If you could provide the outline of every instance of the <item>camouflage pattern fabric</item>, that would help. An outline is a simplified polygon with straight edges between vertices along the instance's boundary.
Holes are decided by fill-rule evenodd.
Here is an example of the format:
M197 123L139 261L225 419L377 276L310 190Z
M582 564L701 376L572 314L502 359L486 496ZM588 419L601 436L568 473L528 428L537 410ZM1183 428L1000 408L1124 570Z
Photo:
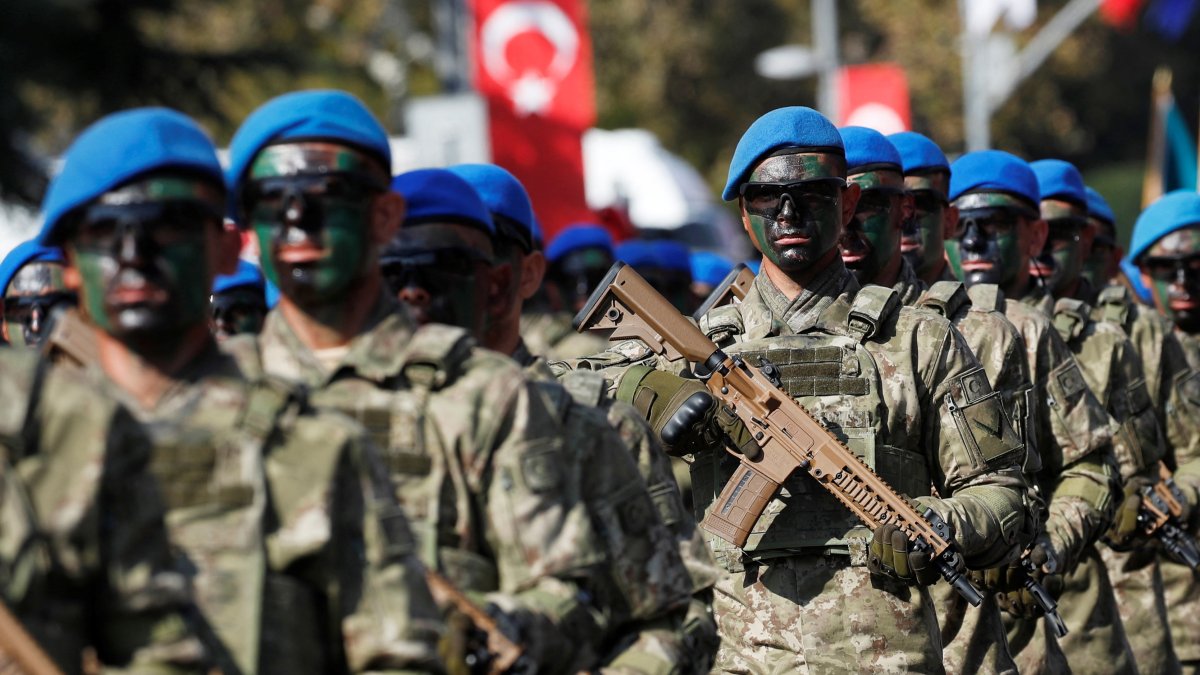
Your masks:
M1020 445L1003 420L1003 412L974 356L948 321L927 310L898 307L894 291L876 288L862 298L889 298L869 338L846 328L856 326L858 284L838 259L795 300L788 300L761 273L743 303L715 309L701 321L701 327L731 353L763 352L796 376L792 386L832 387L805 378L803 373L830 369L807 361L835 348L847 370L838 379L860 372L865 396L802 395L796 398L839 435L896 487L910 496L928 495L933 484L944 498L930 502L954 527L970 566L1006 563L1030 531L1024 499L1028 487L1020 474ZM743 553L712 537L709 542L731 573L718 583L715 607L723 641L717 668L727 672L820 672L832 668L869 671L941 669L941 645L929 591L870 574L863 566L869 531L847 525L846 511L802 475L789 481L754 527ZM999 423L995 437L972 436L985 455L971 455L946 404L950 400L982 406L974 411ZM705 450L693 466L697 509L710 505L727 471L712 450ZM808 553L796 548L812 541L831 542ZM794 367L785 363L789 354L799 359ZM958 427L971 437L974 429Z
M151 410L109 382L105 390L124 402L149 434L152 445L150 468L166 501L168 532L177 552L177 565L188 572L218 665L224 673L248 673L441 671L436 645L442 630L441 618L427 587L409 527L392 493L379 451L364 438L362 428L340 415L313 412L287 387L264 381L248 382L238 362L251 363L253 344L248 338L226 341L221 348L238 351L238 359L213 345L178 374L176 383ZM86 372L99 383L107 380L95 363Z
M916 304L928 287L916 274L913 268L906 259L902 258L897 280L892 287L896 292L901 304L907 306L912 306Z
M396 492L416 529L421 558L482 602L494 604L510 618L529 658L544 672L572 672L601 663L609 646L636 640L636 634L686 607L692 585L674 547L653 544L670 541L630 456L603 417L568 430L560 417L569 406L551 407L547 390L530 382L511 359L479 348L461 329L432 325L416 330L394 301L382 294L364 331L351 342L336 371L327 372L276 311L269 315L258 341L263 363L270 374L307 386L317 406L339 410L362 422L385 451ZM629 558L615 556L626 546Z
M528 313L522 315L520 332L531 353L544 357L552 361L568 360L604 351L610 345L603 337L593 334L580 334L573 330L572 323L574 315L566 312L557 313Z
M48 367L39 374L36 353L0 349L0 395L6 403L0 411L0 577L0 596L64 673L82 673L84 646L93 647L101 665L141 673L204 672L205 652L184 618L191 606L186 579L174 569L163 521L164 507L147 467L150 456L149 442L127 412L70 373Z
M599 373L573 372L562 377L561 383L578 405L597 407L605 413L608 423L618 431L624 446L635 459L639 473L646 484L660 518L671 532L691 580L692 599L680 633L673 641L676 645L671 659L651 658L650 652L666 653L664 648L653 650L643 647L644 636L624 651L626 657L616 661L629 661L635 653L643 653L641 672L668 672L706 673L711 666L719 641L712 612L712 589L721 572L714 564L692 514L685 507L674 478L671 459L643 416L632 405L609 398L607 383ZM514 360L523 365L528 376L535 381L547 383L558 382L543 358L532 356L523 341L514 354Z
M1148 545L1144 548L1128 552L1117 552L1106 546L1098 547L1112 582L1117 605L1126 635L1135 657L1139 674L1174 674L1182 672L1182 666L1175 651L1168 621L1167 604L1162 572L1163 557L1156 546Z
M1183 565L1164 559L1161 565L1170 628L1176 653L1183 664L1185 673L1200 673L1200 632L1195 629L1200 623L1200 584L1195 573ZM1197 489L1197 467L1200 463L1200 454L1194 446L1184 446L1174 445L1175 474L1177 483ZM1181 345L1188 363L1194 371L1200 369L1200 338L1175 330L1174 334ZM1193 404L1200 404L1200 394L1196 376L1190 376L1185 379L1176 379L1176 387L1182 397ZM1189 525L1191 535L1197 536L1200 517L1194 507Z

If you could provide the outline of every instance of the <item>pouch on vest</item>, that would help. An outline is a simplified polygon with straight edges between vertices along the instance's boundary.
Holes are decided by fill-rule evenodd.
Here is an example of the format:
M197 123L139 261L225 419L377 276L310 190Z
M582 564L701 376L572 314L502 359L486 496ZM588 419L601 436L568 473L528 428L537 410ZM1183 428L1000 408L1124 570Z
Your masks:
M938 281L931 286L921 297L918 302L920 306L932 309L948 319L952 319L965 307L971 307L971 300L963 283L955 281Z

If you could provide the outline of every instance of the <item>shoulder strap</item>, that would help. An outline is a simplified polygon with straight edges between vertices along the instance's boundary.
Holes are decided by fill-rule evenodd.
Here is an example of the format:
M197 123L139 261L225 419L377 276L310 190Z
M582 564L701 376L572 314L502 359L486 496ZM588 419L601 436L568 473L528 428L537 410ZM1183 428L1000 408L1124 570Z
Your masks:
M1099 316L1099 320L1114 323L1124 328L1131 317L1132 309L1132 298L1129 291L1124 285L1115 284L1106 287L1100 291L1097 301L1097 308Z
M466 361L474 344L468 333L462 328L438 324L429 324L418 329L413 335L401 360L401 372L405 378L416 387L431 391L441 388L456 378L461 364Z
M26 455L27 423L32 416L38 399L47 363L33 350L11 348L3 350L3 357L0 361L0 396L4 402L0 407L0 441L10 461L15 462Z
M699 319L700 328L711 340L721 346L727 345L731 338L745 333L741 312L736 305L724 305L710 310Z
M860 342L864 342L874 336L882 325L893 315L900 306L898 293L894 289L873 285L866 285L856 294L848 315L848 329Z
M966 289L968 296L974 308L980 309L986 311L995 311L1004 312L1006 300L1003 291L995 284L976 284Z
M565 373L558 381L578 404L593 407L599 406L606 397L608 386L606 378L598 372L582 370L576 370Z
M271 376L264 376L251 383L241 420L241 427L252 436L265 451L266 441L279 425L280 418L288 411L294 409L298 411L306 409L308 400L307 391L303 385L289 383Z
M971 300L963 283L958 281L938 281L929 288L921 297L917 304L937 311L946 318L953 318L965 306L971 306Z
M1082 301L1070 298L1062 298L1056 301L1054 308L1054 326L1064 341L1069 342L1079 337L1090 322L1090 307Z

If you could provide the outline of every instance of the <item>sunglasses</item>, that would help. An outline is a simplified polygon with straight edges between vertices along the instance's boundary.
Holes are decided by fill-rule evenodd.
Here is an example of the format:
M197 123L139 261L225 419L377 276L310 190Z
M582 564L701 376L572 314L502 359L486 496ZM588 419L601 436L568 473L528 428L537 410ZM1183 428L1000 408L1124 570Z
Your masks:
M856 215L874 214L888 210L893 206L892 198L903 194L903 189L885 186L863 189L856 205Z
M803 213L822 210L835 205L842 189L845 185L845 180L833 178L785 183L745 183L740 186L739 193L743 198L747 212L772 220L779 215L785 195L792 203L794 208Z
M918 190L911 192L913 199L915 216L920 217L940 211L948 206L948 201L937 192L930 190Z
M125 236L132 234L140 239L145 238L162 247L199 240L206 225L219 225L222 221L222 215L217 207L208 203L190 200L172 200L131 204L94 204L84 211L75 232L75 244L81 248L95 250L112 251Z
M285 210L293 200L301 200L307 203L336 201L347 202L361 202L376 194L386 191L389 187L377 178L354 172L331 172L317 175L303 175L267 178L251 181L244 189L241 196L241 206L243 214L253 214L263 219L283 219Z
M491 257L477 250L463 247L451 247L431 250L416 250L386 253L381 258L380 267L384 277L392 288L397 289L401 288L411 279L450 277L462 279L474 277L480 265L490 265L494 262Z
M46 317L55 309L61 307L74 307L77 303L77 297L75 293L69 292L56 292L37 296L12 296L4 298L3 303L4 308L3 315L5 322L26 325L30 324L35 314L41 317Z
M962 212L959 223L960 232L964 233L973 226L990 236L1009 234L1020 224L1023 216L1016 211L1005 208L988 208L986 209L974 209Z
M1156 281L1163 282L1170 282L1188 276L1200 274L1200 252L1186 256L1174 257L1145 257L1139 263L1140 270Z

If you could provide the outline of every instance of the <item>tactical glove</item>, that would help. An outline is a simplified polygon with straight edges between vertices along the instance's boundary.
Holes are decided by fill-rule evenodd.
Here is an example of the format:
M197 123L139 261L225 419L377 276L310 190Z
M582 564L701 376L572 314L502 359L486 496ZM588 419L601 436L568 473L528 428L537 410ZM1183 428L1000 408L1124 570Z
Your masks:
M1005 584L1011 587L1007 590L998 588L997 601L1000 608L1015 616L1033 618L1041 616L1044 612L1032 594L1024 585L1024 573L1028 574L1041 584L1051 596L1056 599L1060 596L1063 589L1063 578L1060 572L1060 554L1056 552L1048 536L1042 533L1031 546L1028 557L1034 569L1031 573L1021 567L1021 561L1014 562L1005 573Z
M681 455L725 442L734 450L752 460L758 458L762 451L750 431L732 411L720 404L700 382L642 366L634 366L624 375L615 398L631 403L644 415L655 432L659 434L668 452L675 455Z
M1129 551L1134 547L1138 539L1140 531L1138 517L1142 503L1141 488L1145 485L1144 481L1129 480L1124 487L1124 495L1114 515L1112 524L1105 536L1106 543L1116 551Z
M922 585L932 585L942 578L932 559L933 553L931 548L921 551L915 550L905 533L894 524L889 523L880 526L873 534L868 550L868 567L872 573L891 576L907 582ZM919 501L914 505L920 513L926 510Z

